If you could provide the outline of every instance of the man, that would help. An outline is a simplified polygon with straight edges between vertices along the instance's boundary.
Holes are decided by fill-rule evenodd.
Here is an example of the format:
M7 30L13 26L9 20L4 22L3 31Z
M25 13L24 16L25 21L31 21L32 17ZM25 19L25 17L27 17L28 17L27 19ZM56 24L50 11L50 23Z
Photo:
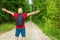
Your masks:
M9 11L5 8L1 8L3 9L1 10L10 14L15 17L16 20L19 15L19 14L23 14L22 15L24 19L25 20L28 16L39 13L40 11L41 10L34 11L36 12L27 13L23 13L23 12L22 8L20 8L18 9L18 13L16 13ZM22 36L22 40L26 40L25 28L24 22L21 26L16 25L16 30L15 37L16 35L16 40L18 40L18 39L20 32Z

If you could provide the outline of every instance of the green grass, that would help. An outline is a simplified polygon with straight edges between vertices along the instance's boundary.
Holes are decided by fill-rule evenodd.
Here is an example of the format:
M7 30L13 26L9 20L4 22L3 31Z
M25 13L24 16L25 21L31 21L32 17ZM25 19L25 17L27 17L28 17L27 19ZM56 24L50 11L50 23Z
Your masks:
M47 35L52 39L50 40L57 40L55 39L60 40L60 29L59 29L56 27L51 27L53 28L47 27L46 27L39 21L41 20L37 21L35 19L34 23L36 23L41 30Z
M0 24L0 34L5 32L9 31L15 27L14 23L2 23L4 24Z

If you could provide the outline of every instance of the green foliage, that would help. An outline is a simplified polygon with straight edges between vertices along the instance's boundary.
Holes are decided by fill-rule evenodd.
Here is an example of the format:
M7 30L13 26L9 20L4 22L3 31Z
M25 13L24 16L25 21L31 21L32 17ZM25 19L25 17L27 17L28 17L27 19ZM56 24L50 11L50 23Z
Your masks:
M55 18L57 11L56 5L54 1L52 1L48 3L47 8L47 15L46 13L47 18L46 16L47 20L45 18L46 23L45 21L45 26L48 27L56 26L55 25Z
M56 0L33 0L33 5L35 6L33 7L34 9L33 9L34 11L38 9L40 9L41 11L40 14L34 15L34 17L33 16L31 17L33 22L34 21L39 26L39 28L41 28L46 34L49 35L50 37L54 37L57 38L59 40L60 39L60 34L59 33L60 33L59 29L60 30L60 16L59 15L60 15L60 11L59 10L60 10L60 5L59 4L60 4L60 2ZM42 25L44 25L42 26ZM35 7L35 8L34 7Z
M58 11L57 9L56 21L56 25L60 30L60 0L56 0L57 7Z
M25 1L21 0L0 0L1 3L0 8L0 9L5 8L8 10L12 11L13 12L17 12L19 10L17 9L21 7L22 8L24 12L29 12L30 8L30 6L28 2L28 0L23 0ZM7 13L2 11L1 9L0 11L0 23L7 22L14 22L14 17L9 14L7 14Z

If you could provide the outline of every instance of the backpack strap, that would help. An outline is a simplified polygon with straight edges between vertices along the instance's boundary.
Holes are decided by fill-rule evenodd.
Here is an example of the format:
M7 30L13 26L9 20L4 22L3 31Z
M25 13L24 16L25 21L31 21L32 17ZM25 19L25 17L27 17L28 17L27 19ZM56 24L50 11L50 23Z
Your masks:
M23 14L18 14L18 16L19 16Z

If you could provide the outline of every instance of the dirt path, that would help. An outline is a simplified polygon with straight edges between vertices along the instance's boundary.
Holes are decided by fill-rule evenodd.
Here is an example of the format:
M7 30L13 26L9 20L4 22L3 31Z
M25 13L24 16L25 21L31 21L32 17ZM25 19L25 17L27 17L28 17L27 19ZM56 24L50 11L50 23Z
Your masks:
M37 26L37 25L30 21L28 23L27 21L25 25L26 27L26 40L51 40L48 36L43 33ZM1 35L0 36L0 40L15 40L15 35L14 37L15 33L14 35L15 31L15 29L12 30ZM22 40L21 34L19 37L19 40Z

